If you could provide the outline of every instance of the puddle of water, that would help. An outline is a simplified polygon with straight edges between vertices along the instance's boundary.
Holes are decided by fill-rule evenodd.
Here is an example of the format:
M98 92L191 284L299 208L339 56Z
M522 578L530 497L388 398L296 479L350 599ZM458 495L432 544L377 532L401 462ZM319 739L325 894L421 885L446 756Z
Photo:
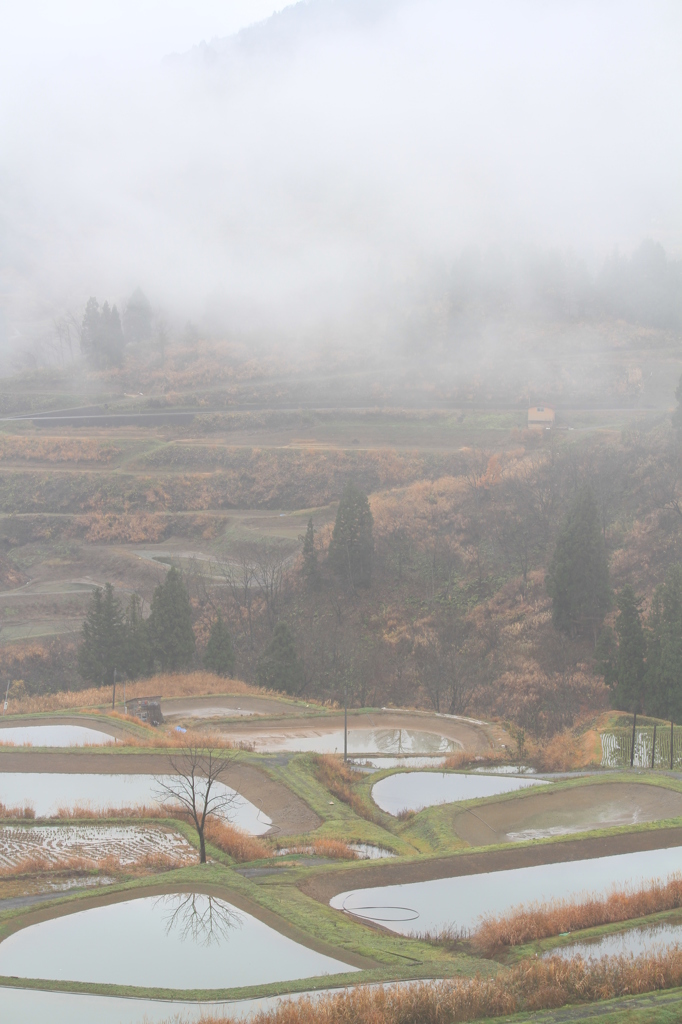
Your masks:
M115 744L115 737L101 731L77 725L40 725L36 726L6 727L0 728L0 744L12 744L16 746L29 745L40 747L68 747L88 745L98 745Z
M121 808L145 805L157 805L161 804L159 784L163 779L172 779L172 776L159 776L136 774L4 773L0 772L0 802L9 807L31 805L38 817L56 816L60 807L88 807L92 809ZM250 802L229 787L217 782L218 792L231 796L231 802L226 815L232 823L253 835L262 835L272 826L271 819Z
M381 809L395 816L405 811L418 811L431 806L492 796L532 786L548 784L543 780L496 776L488 776L458 773L412 772L392 775L376 783L372 789L372 799Z
M164 718L168 719L173 718L226 718L256 715L256 711L242 709L237 707L233 708L222 706L211 706L209 707L199 707L183 710L179 710L163 711Z
M499 915L521 904L560 898L574 898L581 894L606 892L615 885L637 884L658 878L664 879L682 869L682 848L675 847L579 861L566 862L413 883L363 889L339 894L330 901L332 907L381 924L400 934L409 935L428 931L439 932L447 928L468 929L474 927L481 916L489 914Z
M400 729L350 729L348 733L348 752L354 754L401 754L449 754L462 749L462 745L457 741L433 733L416 730ZM344 748L344 736L341 730L293 735L289 733L247 736L243 738L253 744L256 750L272 752L281 751L311 751L321 753L342 753Z
M28 978L183 989L211 989L256 985L356 971L352 966L307 948L284 936L252 916L213 896L183 893L157 897L145 897L82 911L35 924L13 933L0 944L0 975Z
M112 826L108 825L66 825L0 825L0 866L12 866L31 856L38 856L52 862L73 856L81 856L92 859L101 860L108 856L114 856L121 865L131 864L147 856L165 856L188 863L196 863L197 852L180 833L145 825Z
M348 847L358 854L359 860L391 858L397 855L391 851L368 843L347 843ZM316 851L312 845L308 847L299 847L295 848L296 853L303 854L309 856L315 856ZM294 852L294 848L288 848L284 847L276 850L276 856L286 856Z
M586 959L596 960L607 956L638 955L646 953L661 952L672 946L676 946L682 943L682 924L661 923L657 925L634 928L621 932L605 935L597 940L573 943L547 952L544 958L559 955L567 959L579 955Z
M397 855L391 851L381 847L366 843L349 843L348 846L358 854L360 859L376 859L391 858Z

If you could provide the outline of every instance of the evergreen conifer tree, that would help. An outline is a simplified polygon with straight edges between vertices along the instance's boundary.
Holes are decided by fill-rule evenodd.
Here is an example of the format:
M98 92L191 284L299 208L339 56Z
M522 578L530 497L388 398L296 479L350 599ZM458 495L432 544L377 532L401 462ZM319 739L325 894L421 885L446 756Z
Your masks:
M647 714L682 722L682 565L676 564L668 570L664 584L656 589L648 621L649 633L647 668L645 680L645 701Z
M303 564L301 570L301 574L307 582L309 586L315 586L319 581L319 570L317 552L314 543L314 529L312 516L310 517L305 535L299 538L303 543Z
M370 585L374 547L372 530L373 526L373 519L367 496L353 482L349 482L344 489L339 505L328 556L331 569L338 576L347 580L351 587Z
M151 613L148 623L152 654L159 662L163 671L177 671L188 666L195 651L195 642L189 598L180 573L175 567L171 567L164 581L155 588L152 599Z
M611 689L613 706L618 709L631 712L643 711L646 647L646 641L639 610L639 604L632 587L628 585L618 594L617 603L619 611L615 625L615 637L612 630L602 630L597 647L597 661L606 683Z
M91 296L86 306L81 329L81 347L84 354L93 365L100 368L122 364L125 343L119 314L115 304L111 309L106 301L100 309L97 299Z
M82 628L82 639L78 654L78 670L83 679L98 685L112 685L114 668L122 670L125 657L125 630L120 605L114 594L112 584L106 583L103 593L99 587L93 594Z
M299 692L303 683L303 671L297 654L294 636L286 622L280 620L275 627L272 638L268 646L259 659L257 667L257 678L259 685L266 688L279 690L293 694Z
M228 627L224 622L220 610L211 627L209 639L203 659L204 667L220 676L234 676L235 656L232 641Z
M133 593L126 613L125 626L125 658L124 669L129 679L136 679L151 673L153 669L152 655L147 621L142 617L141 604L138 594Z
M596 642L598 630L609 607L611 598L606 548L599 521L598 509L591 488L585 487L579 493L562 526L547 576L547 590L553 601L553 620L556 627L572 635L592 635Z

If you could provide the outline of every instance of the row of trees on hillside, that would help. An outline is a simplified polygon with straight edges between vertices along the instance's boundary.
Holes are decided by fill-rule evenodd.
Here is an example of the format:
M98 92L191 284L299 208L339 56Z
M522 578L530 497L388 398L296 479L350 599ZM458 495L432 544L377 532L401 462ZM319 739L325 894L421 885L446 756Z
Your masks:
M94 592L82 629L82 637L78 655L78 667L83 680L99 685L112 685L115 671L118 676L135 679L151 674L156 670L173 672L188 668L196 652L190 601L180 573L173 566L162 583L154 589L149 618L143 619L140 600L137 594L133 594L124 613L111 585L107 583L103 590L99 588ZM220 674L231 675L234 670L234 653L230 634L219 613L213 624L204 658L205 667Z
M88 299L80 329L81 350L88 361L98 369L122 365L126 342L137 343L150 339L152 331L152 310L148 301L140 289L136 289L126 305L121 319L116 305L111 306L105 301L101 307L95 297Z
M612 691L614 707L631 712L641 712L661 718L682 722L682 565L676 564L669 568L664 582L655 591L649 613L643 621L640 602L631 586L624 587L617 599L618 612L614 629L608 628L601 633L597 649L598 665Z

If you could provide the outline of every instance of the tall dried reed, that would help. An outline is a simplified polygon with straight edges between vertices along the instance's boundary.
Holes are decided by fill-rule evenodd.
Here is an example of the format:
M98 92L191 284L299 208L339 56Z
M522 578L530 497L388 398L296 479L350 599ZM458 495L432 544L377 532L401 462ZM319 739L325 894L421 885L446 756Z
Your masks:
M113 855L101 857L88 857L78 854L66 855L50 858L40 853L30 854L14 864L0 867L0 878L12 878L27 875L50 873L86 874L91 873L104 873L108 875L133 874L140 870L147 871L158 871L169 870L184 866L197 860L196 854L190 855L177 853L171 854L158 852L142 854L134 859L122 864L120 858Z
M205 831L206 840L216 846L239 862L244 862L273 857L273 852L267 844L258 838L250 836L234 825L227 824L216 818L209 818L206 824Z
M472 942L475 948L486 955L493 955L505 947L514 946L560 934L636 918L682 907L682 876L672 875L665 882L654 880L637 888L627 887L612 888L605 896L592 895L576 900L559 900L548 903L535 903L513 909L507 915L485 917L472 936Z
M676 948L635 958L624 956L607 958L600 961L586 961L579 957L568 960L561 957L529 961L494 976L378 988L361 987L313 999L305 998L295 1001L283 1001L274 1009L257 1013L250 1018L251 1024L397 1024L457 1024L478 1019L597 1001L676 987L682 985L682 949ZM199 1024L231 1024L232 1018L203 1017Z
M4 818L15 819L34 819L36 815L33 807L29 805L9 807L0 802L0 819Z
M329 792L348 805L358 816L370 821L381 823L381 818L378 813L368 806L359 794L352 788L357 779L347 764L332 755L311 755L315 776Z

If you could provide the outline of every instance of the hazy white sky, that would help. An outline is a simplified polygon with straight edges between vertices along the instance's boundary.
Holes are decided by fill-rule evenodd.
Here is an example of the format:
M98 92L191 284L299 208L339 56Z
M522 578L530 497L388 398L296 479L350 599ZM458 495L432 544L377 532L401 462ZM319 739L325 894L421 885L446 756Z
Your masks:
M673 0L310 0L255 32L248 46L227 48L216 61L186 60L162 66L161 57L237 31L289 5L281 0L60 0L5 0L0 25L0 326L82 307L90 294L120 302L139 284L156 304L194 318L219 305L229 323L267 315L278 325L310 316L332 319L370 293L400 294L422 269L448 265L467 245L571 249L597 263L616 246L629 253L647 236L661 242L677 257L682 251L682 1Z
M113 64L146 63L157 61L167 53L186 50L200 41L229 35L286 7L292 0L15 0L4 0L0 22L0 67L4 78L24 79L36 74L40 67L52 71L60 65L75 62L107 61Z

